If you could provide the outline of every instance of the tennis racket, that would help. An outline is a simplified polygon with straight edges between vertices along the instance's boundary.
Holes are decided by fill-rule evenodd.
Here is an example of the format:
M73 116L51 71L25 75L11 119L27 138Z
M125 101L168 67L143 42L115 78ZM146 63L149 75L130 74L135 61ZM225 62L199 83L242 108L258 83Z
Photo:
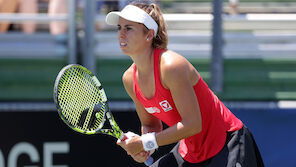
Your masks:
M123 132L119 127L116 122L112 114L109 109L107 101L107 97L102 86L100 82L93 73L86 68L80 65L75 64L71 64L64 67L59 73L56 79L54 87L54 99L59 115L64 122L72 129L77 132L89 135L96 134L103 134L110 135L118 139L122 140L126 140L127 138ZM107 129L103 129L106 119L107 118L111 128ZM145 163L147 166L152 165L153 161L152 157L150 157Z

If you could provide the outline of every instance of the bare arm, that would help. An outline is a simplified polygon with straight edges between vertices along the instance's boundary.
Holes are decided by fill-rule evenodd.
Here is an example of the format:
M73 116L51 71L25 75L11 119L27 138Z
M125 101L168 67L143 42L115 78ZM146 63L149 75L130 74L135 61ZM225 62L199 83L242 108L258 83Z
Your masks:
M141 128L142 134L148 133L151 132L160 132L162 129L162 124L160 120L149 114L148 114L144 108L137 99L134 92L133 83L133 71L131 67L124 73L124 74L122 79L126 90L129 95L132 99L135 105L137 113L141 123ZM129 140L123 141L118 141L117 144L118 144L127 151L128 154L132 156L135 161L139 162L143 162L147 160L149 155L149 152L144 151L141 141L140 136L137 136ZM133 144L128 145L130 144L129 143L135 143Z
M175 104L180 115L182 120L173 126L161 132L156 134L156 137L158 145L161 146L173 143L196 134L200 132L202 128L202 124L200 112L198 103L197 98L194 91L193 86L197 81L199 76L198 76L197 72L189 62L184 58L180 56L175 53L171 52L163 55L163 60L161 64L161 71L162 81L165 87L169 89L172 95Z
M126 90L129 95L133 101L135 105L137 113L141 123L142 127L142 134L150 132L158 132L162 130L162 125L161 121L148 113L146 111L142 105L137 99L134 92L133 77L133 70L131 66L124 74L122 79Z

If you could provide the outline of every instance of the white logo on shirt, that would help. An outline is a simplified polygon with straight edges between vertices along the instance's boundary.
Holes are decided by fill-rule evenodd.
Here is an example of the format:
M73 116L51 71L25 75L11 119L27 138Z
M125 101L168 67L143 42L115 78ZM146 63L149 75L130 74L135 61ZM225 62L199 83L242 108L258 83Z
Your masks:
M162 108L165 112L167 112L173 109L167 100L163 100L165 101L162 101L159 103Z
M151 114L156 113L160 113L160 110L156 107L148 107L150 108L145 108L147 112Z

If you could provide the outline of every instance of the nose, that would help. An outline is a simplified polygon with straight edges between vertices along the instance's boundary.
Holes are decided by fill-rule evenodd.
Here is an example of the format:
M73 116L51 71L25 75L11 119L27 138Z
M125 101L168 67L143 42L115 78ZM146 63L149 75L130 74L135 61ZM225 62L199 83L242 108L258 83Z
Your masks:
M120 29L122 30L118 30L118 37L120 38L124 38L125 37L125 33L124 29Z

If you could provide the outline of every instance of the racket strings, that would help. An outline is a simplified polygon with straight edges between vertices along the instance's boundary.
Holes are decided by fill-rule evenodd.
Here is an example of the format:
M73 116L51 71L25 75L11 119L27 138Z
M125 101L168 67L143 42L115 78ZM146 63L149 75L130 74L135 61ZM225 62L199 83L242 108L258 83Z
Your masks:
M103 105L101 110L95 110L95 105L99 102L103 103L104 101L101 95L102 93L97 86L93 86L96 84L93 80L91 76L83 70L77 67L73 67L67 70L66 70L63 76L60 80L59 91L59 96L60 105L62 108L62 112L65 117L68 121L73 127L78 128L84 131L91 131L101 127L104 120L104 115L105 105Z

